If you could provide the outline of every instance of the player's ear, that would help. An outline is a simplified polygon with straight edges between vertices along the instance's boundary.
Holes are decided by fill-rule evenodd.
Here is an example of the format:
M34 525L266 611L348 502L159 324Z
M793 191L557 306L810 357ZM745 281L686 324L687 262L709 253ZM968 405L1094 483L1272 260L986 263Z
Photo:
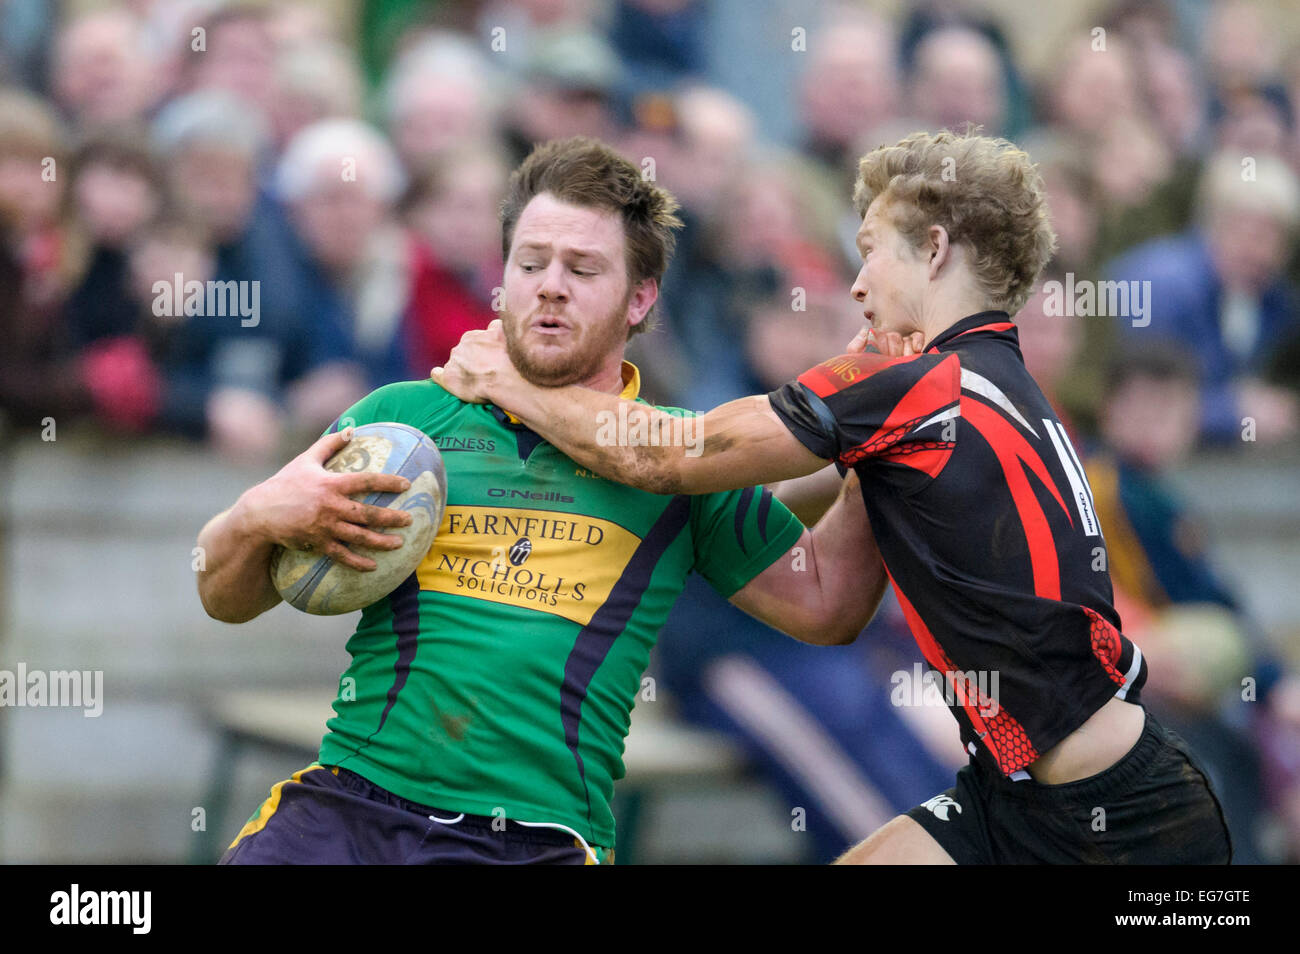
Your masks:
M635 326L643 321L658 297L658 288L657 281L651 277L640 281L634 287L628 303L628 323L629 327Z
M927 250L929 254L929 277L932 281L937 278L941 269L949 260L951 249L949 238L946 228L940 225L933 225L928 229L927 242Z

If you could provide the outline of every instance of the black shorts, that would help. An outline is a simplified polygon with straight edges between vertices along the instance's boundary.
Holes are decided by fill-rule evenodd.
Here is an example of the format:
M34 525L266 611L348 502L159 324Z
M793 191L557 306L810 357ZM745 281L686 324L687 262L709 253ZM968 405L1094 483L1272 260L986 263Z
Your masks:
M1042 785L1030 779L1014 781L974 761L958 772L956 786L907 812L960 864L1228 864L1232 858L1231 840L1222 810L1207 778L1180 737L1163 727L1147 712L1143 733L1130 751L1112 767L1094 776L1062 785Z

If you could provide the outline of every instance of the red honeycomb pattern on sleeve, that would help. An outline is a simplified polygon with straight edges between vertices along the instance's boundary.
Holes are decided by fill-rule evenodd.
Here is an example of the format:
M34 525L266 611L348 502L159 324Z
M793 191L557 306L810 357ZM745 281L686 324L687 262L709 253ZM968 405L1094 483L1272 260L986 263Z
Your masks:
M844 452L839 459L844 465L849 466L864 458L880 454L892 447L915 426L920 422L922 418L916 417L885 432L879 433L868 440Z
M1121 656L1122 648L1118 630L1094 611L1086 607L1082 607L1090 622L1090 635L1092 652L1101 663L1104 669L1113 682L1120 686L1125 685L1125 678L1116 665Z
M892 456L898 456L922 452L923 451L950 450L955 448L955 442L947 441L936 441L928 440L921 442L915 442L902 445L892 450Z

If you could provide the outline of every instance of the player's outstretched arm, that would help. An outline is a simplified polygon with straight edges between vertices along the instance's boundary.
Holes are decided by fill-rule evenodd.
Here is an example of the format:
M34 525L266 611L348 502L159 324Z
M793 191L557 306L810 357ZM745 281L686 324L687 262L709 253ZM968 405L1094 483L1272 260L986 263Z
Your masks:
M507 356L499 320L484 331L468 331L444 367L433 370L435 380L462 400L480 403L490 402L507 410L571 458L604 477L655 493L700 493L731 490L808 475L824 467L827 461L812 454L797 440L772 409L766 396L751 396L732 401L696 418L680 418L632 401L577 386L546 388L535 386L520 376Z
M198 574L198 591L205 610L214 618L231 624L249 621L282 601L270 578L270 562L275 544L297 549L311 549L361 571L375 570L376 563L349 550L348 543L380 549L398 549L402 538L369 528L406 526L412 518L408 512L364 504L349 498L353 494L377 492L401 493L410 483L399 475L370 473L335 474L322 466L351 439L350 430L325 435L271 478L247 490L231 508L211 519L200 532L198 540L204 567Z
M875 614L887 584L887 575L868 520L857 476L850 471L833 505L810 531L806 529L793 548L730 597L732 603L749 614L803 642L821 645L851 644Z

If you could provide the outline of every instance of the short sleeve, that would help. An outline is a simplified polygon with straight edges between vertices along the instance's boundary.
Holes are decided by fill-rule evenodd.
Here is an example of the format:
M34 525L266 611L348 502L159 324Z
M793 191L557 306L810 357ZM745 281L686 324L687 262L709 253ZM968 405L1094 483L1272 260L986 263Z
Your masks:
M870 458L902 461L934 474L946 462L955 441L955 428L942 425L960 416L961 371L958 355L933 353L894 358L869 352L843 355L821 363L768 395L772 408L799 441L812 453L847 467Z
M432 380L393 383L378 388L344 411L322 434L329 434L348 427L384 422L402 423L424 430L428 433L439 428L463 403Z
M768 489L758 486L728 492L698 495L692 498L692 522L695 552L695 568L725 599L730 597L794 546L802 534L805 526Z

